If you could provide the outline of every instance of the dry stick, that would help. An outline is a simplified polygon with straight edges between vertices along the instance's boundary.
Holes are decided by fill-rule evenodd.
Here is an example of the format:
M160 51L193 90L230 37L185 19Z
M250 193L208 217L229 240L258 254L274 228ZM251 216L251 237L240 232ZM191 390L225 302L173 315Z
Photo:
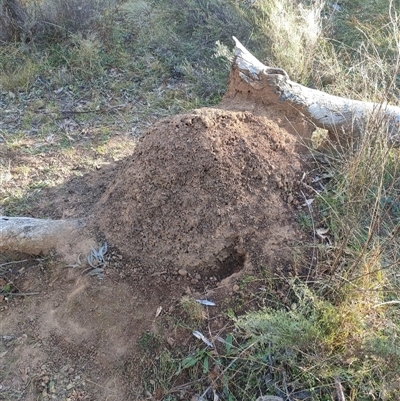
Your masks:
M39 292L33 292L31 293L11 293L6 294L4 293L0 295L9 296L29 296L38 295L41 293Z
M109 391L114 392L112 393L116 394L116 391L114 390L109 389L111 388L102 385L91 380L87 378L85 378L85 381L89 382L103 389L107 389Z
M335 390L336 388L337 397L338 401L345 401L345 398L343 388L340 379L337 377L335 377Z
M22 260L18 261L8 262L0 265L0 268L5 266L7 265L26 262L29 260L25 259L27 260Z
M185 389L189 387L194 384L201 382L203 379L204 378L200 378L189 382L187 382L184 384L176 386L169 390L168 390L166 395L172 394L178 392L179 392L183 389Z
M121 104L123 105L110 106L106 108L101 108L97 110L93 109L89 110L61 110L60 114L79 114L98 113L107 112L113 110L120 111L118 110L124 109L127 105L125 104ZM42 113L45 114L47 113Z
M42 256L44 257L39 257L32 259L28 259L17 261L8 262L0 266L1 268L4 265L12 264L16 263L20 263L32 260L30 261L42 262L47 260L51 257L49 256Z
M289 400L290 398L290 394L287 385L286 376L286 372L284 369L282 372L282 380L287 399ZM275 382L274 385L279 390Z
M315 231L315 226L313 217L312 210L310 203L308 202L306 197L302 190L300 191L304 199L309 211L312 225L313 233L313 248L312 259L310 264L309 271L307 275L307 281L308 281L313 267L313 263L315 258L316 238Z
M350 236L351 228L347 226L346 235L340 246L339 251L336 255L332 265L330 268L330 275L329 279L327 283L328 285L330 284L332 279L338 268L340 260L344 252L349 236Z
M374 309L382 306L397 304L400 304L400 301L396 300L391 300L393 301L388 301L374 305L372 308Z

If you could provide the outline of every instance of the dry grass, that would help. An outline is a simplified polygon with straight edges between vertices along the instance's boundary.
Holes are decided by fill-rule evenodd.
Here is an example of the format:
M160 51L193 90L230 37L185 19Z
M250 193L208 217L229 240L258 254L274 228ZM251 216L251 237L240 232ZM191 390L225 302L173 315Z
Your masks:
M246 10L245 15L252 23L256 27L255 32L257 39L256 45L259 50L259 55L261 59L265 58L268 65L277 66L285 69L293 80L306 84L310 81L316 61L319 57L319 50L323 43L322 10L325 4L324 0L318 0L309 5L304 4L304 2L295 2L288 0L263 0L255 2Z

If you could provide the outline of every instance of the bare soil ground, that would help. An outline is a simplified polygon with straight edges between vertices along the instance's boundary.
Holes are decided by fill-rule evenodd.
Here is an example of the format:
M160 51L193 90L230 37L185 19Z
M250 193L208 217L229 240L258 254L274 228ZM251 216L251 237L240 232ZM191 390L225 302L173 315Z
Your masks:
M153 364L143 346L143 335L156 335L170 350L199 342L192 335L190 325L177 324L182 313L180 302L182 296L214 300L218 307L208 308L206 326L211 337L221 332L228 323L222 312L233 306L239 297L246 298L246 289L241 286L243 278L268 270L271 275L284 276L304 273L294 260L306 238L299 226L297 213L307 211L303 194L308 192L304 184L311 183L312 176L309 158L299 145L301 121L288 122L273 115L248 111L231 111L222 105L217 109L204 109L161 120L139 139L134 151L122 160L102 165L87 174L72 177L62 185L45 189L31 209L31 216L58 218L92 216L93 228L100 244L107 242L109 246L104 278L86 275L85 254L81 259L81 266L69 267L55 257L34 259L23 255L3 255L0 260L1 278L11 293L0 302L0 400L123 400L162 399L167 395L151 381L144 390L144 374ZM182 378L172 376L170 390L177 389L179 399L192 399L191 386L185 386Z

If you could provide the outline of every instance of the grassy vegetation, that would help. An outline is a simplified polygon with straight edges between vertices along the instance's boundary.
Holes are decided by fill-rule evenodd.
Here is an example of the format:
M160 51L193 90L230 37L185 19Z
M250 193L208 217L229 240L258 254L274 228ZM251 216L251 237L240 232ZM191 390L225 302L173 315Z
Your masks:
M114 135L131 130L132 125L144 127L161 116L204 105L216 105L225 91L232 45L230 36L235 35L257 56L269 64L285 68L293 79L335 94L365 100L400 102L400 33L399 0L344 0L340 2L273 0L250 2L214 0L129 0L125 2L87 2L91 7L82 9L76 20L71 19L70 7L76 7L76 1L48 0L42 3L25 3L30 12L32 37L29 43L11 43L0 47L0 86L5 115L0 131L1 145L18 155L38 155L57 154L65 169L60 176L55 167L43 165L43 174L34 166L0 160L1 200L7 212L22 212L25 204L40 191L40 186L55 185L75 171L76 157L84 155L80 172L91 169L109 157L120 158L127 149L111 141ZM226 400L254 399L261 394L272 394L291 399L333 400L341 387L348 400L394 400L400 398L400 321L398 310L400 295L400 154L385 142L379 122L372 120L356 152L341 151L320 163L321 174L331 178L316 195L315 227L325 229L326 235L315 247L316 261L307 276L294 278L267 277L264 284L267 291L253 295L263 309L236 317L231 313L234 329L214 339L215 349L197 346L190 352L182 350L174 355L157 345L160 354L151 367L154 376L150 391L161 386L166 400L177 400L170 386L182 374L198 393L211 398L213 393ZM203 307L185 297L180 306L188 316L187 324L195 330L207 325ZM287 289L285 300L278 300L275 289L284 284ZM312 231L309 215L299 216L305 230ZM64 116L69 112L65 126L60 126L59 116ZM146 347L152 338L144 337L141 346Z

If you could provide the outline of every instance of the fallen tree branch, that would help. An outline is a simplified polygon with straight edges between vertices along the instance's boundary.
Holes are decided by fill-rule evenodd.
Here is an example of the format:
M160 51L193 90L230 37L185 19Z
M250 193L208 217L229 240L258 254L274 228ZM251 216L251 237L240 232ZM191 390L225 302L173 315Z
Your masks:
M84 234L86 223L84 219L68 220L39 219L24 217L14 217L0 216L0 252L11 251L18 251L30 254L36 255L50 251L52 249L63 249L67 252L69 247L77 247L81 239L88 239L87 234ZM88 246L86 240L85 249Z
M233 37L236 45L235 50L235 56L231 74L238 74L241 80L254 91L257 92L257 97L263 96L266 106L274 105L281 108L285 107L295 109L318 127L326 129L337 137L349 137L353 134L354 140L361 136L371 119L380 123L387 124L388 139L393 145L400 146L400 136L399 132L400 120L400 107L386 104L359 101L331 95L324 92L306 87L290 80L289 76L283 69L266 66L257 59L239 42L237 38ZM235 96L239 92L245 93L245 88L238 88L237 80L231 79L233 85L228 91L228 96Z

